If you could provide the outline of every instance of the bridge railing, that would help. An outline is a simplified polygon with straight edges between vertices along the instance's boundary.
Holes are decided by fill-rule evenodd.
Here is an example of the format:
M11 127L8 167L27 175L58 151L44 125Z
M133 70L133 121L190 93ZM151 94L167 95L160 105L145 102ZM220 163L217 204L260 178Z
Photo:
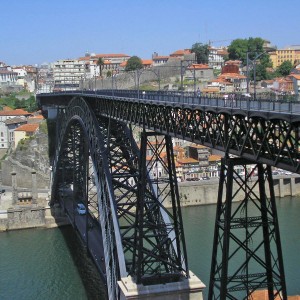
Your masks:
M300 101L280 98L280 99L273 98L265 95L255 99L246 95L233 93L224 95L218 94L201 94L200 96L193 92L167 91L152 91L130 90L99 90L93 91L89 90L57 92L56 94L80 94L100 96L112 96L110 97L137 99L140 101L149 101L158 103L181 104L196 106L202 106L219 107L231 109L250 110L255 110L273 112L278 112L296 114L300 114Z

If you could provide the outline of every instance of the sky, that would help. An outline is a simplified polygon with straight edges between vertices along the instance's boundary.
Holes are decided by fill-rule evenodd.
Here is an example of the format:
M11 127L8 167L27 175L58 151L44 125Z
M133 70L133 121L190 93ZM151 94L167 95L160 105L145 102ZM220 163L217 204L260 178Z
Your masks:
M143 59L151 59L152 54L156 52L160 55L168 55L176 50L190 48L195 43L199 42L205 44L210 41L213 46L228 46L232 40L239 38L260 37L269 41L280 49L290 45L300 45L300 23L299 19L300 5L300 0L253 0L249 1L241 0L181 0L86 0L0 0L0 61L10 65L19 65L49 63L61 59L84 57L86 52L99 54L120 53L132 56L136 55Z

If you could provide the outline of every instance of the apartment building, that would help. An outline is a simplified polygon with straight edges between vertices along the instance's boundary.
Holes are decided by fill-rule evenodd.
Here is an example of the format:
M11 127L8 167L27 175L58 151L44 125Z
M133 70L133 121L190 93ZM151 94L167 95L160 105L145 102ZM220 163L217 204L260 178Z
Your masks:
M11 67L10 66L6 66L3 64L1 64L0 71L0 88L6 86L16 85L18 78L18 73L13 71Z
M210 46L209 49L208 65L215 69L221 70L225 63L224 57L229 54L225 47L222 47L218 48Z
M290 61L294 66L294 64L296 61L300 61L300 45L296 45L292 46L289 46L283 49L279 49L273 52L269 53L271 59L273 64L273 68L277 68L279 66L285 61Z
M64 59L56 61L53 65L53 71L54 91L71 90L75 90L79 89L80 83L86 77L89 72L89 68L84 61L76 59Z
M125 62L130 58L130 56L125 54L96 54L92 53L92 54L87 53L85 57L80 57L78 60L85 63L85 65L89 66L89 76L85 77L88 78L100 77L100 72L102 77L106 77L108 72L110 71L112 73L116 72L118 73L120 69L120 65ZM100 67L98 63L99 58L102 58L104 63L101 67L101 72L100 71Z
M7 149L14 145L11 144L11 143L13 139L10 126L8 128L7 123L9 126L10 122L6 122L10 119L17 118L27 121L28 117L32 114L22 109L16 109L14 110L6 110L0 111L0 149ZM18 123L23 123L20 119Z

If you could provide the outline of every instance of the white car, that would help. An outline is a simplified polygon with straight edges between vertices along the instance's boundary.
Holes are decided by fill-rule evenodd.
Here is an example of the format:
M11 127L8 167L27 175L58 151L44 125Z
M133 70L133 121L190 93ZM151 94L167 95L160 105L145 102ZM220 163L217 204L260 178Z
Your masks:
M86 209L84 204L82 203L78 203L76 207L76 209L79 215L85 215L86 213Z

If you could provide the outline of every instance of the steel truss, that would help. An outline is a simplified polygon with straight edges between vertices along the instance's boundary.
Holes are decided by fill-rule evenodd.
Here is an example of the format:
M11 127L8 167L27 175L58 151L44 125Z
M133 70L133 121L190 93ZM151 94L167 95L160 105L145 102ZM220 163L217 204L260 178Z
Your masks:
M268 299L287 299L286 288L278 223L271 167L260 164L252 165L253 163L241 158L222 158L218 198L210 280L208 300L223 299L250 299L253 292L260 289L268 289ZM243 166L246 175L238 175L235 169L237 165ZM233 203L241 198L241 202ZM258 173L257 177L252 175Z
M144 131L142 135L141 151L137 146L133 138L132 130L123 123L106 117L102 115L95 115L93 109L81 97L75 97L66 109L61 109L57 121L56 150L53 160L53 175L51 203L59 202L63 205L73 224L76 228L76 218L74 212L74 207L78 201L83 202L88 209L84 241L88 247L89 228L88 223L90 218L101 227L102 245L105 261L105 270L103 274L106 280L109 298L116 300L119 296L117 281L121 278L130 275L139 283L147 284L175 282L189 276L186 251L180 207L172 144L170 136L158 135ZM72 185L72 206L68 205L67 197L61 197L61 191ZM157 170L158 162L162 166L163 172L162 176L153 176ZM172 208L168 211L164 206L167 200L171 202ZM146 159L146 152L151 153L151 160Z
M146 127L148 129L157 132L173 136L200 144L239 156L247 159L292 171L296 173L300 173L300 141L299 137L300 129L300 121L298 115L283 114L276 112L273 113L257 111L247 111L236 109L232 109L221 107L209 107L209 103L205 106L198 106L192 107L188 105L180 105L176 103L167 103L163 102L123 99L114 98L112 102L108 97L98 99L92 103L97 113L106 115L116 119Z

